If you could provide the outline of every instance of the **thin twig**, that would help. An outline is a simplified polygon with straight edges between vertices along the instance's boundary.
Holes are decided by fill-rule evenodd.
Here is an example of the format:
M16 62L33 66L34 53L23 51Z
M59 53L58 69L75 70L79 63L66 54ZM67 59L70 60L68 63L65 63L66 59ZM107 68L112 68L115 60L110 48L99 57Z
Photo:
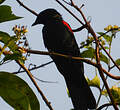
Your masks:
M38 69L47 65L52 63L54 61L50 61L44 64L42 64L33 68L27 70L29 70L30 71ZM24 69L23 71L18 71L20 72L16 71L18 72L13 72L13 74L16 74L25 72Z
M62 54L57 53L53 53L52 51L52 53L48 52L35 50L30 50L26 49L23 51L25 51L32 54L45 55L49 55L58 56L62 57L69 58L73 59L79 62L80 61L82 61L93 66L97 68L97 64L94 62L93 62L90 60L79 57L74 57ZM111 78L116 80L120 80L120 76L117 76L113 75L105 70L106 69L102 68L104 73L110 77ZM6 49L3 53L5 54L3 55L11 54L11 52L10 51L6 51ZM1 45L0 47L0 51L2 49ZM40 67L42 66L41 64ZM49 61L48 63L50 63ZM52 64L52 61L51 62ZM43 63L43 65L44 65L44 64ZM38 67L39 69L39 66ZM25 71L24 70L24 72L25 72Z
M37 84L29 70L24 66L25 65L21 63L17 60L16 62L20 67L24 69L24 72L25 70L27 74L35 86L42 97L44 101L49 108L50 110L54 110L53 109L50 103L44 95L43 93Z
M64 2L69 5L72 4L64 0L61 0Z
M25 65L19 62L21 61L15 60L18 65L20 65L21 68L26 72L33 83L42 97L44 101L49 108L50 110L54 110L53 109L51 105L50 102L48 102L47 98L46 98L41 90L37 84L29 70L24 66ZM4 51L3 54L5 55L12 54L10 51ZM0 45L0 52L2 48Z
M86 23L85 25L83 25L80 27L76 29L72 29L73 32L78 32L82 30L87 27Z
M84 20L87 25L88 28L85 28L89 30L87 31L90 32L94 38L96 43L96 58L98 69L98 70L103 81L107 91L112 103L115 110L118 110L118 108L115 102L111 93L108 85L105 79L103 72L102 67L100 63L100 59L99 50L99 46L100 44L98 39L95 33L90 24L89 25L83 13L80 8L79 8L75 5L74 4L72 0L71 1L71 6L72 6L77 10L79 11Z
M58 0L54 0L57 2L66 10L75 18L76 18L77 22L78 20L82 25L86 25L77 17L67 8ZM81 8L79 8L75 5L74 4L72 0L70 0L71 2L71 4L70 5L77 9L81 14L86 24L88 24L89 27L89 24L86 19L84 15L80 9ZM103 49L108 56L109 56L111 60L114 64L119 70L120 72L120 68L113 59L110 55L102 45L100 42L99 44ZM67 4L69 4L68 2ZM87 27L86 28L87 30ZM89 29L88 30L89 32Z
M119 70L120 72L120 68L116 63L111 56L106 50L100 42L101 49L102 48L109 57L114 64Z
M111 29L100 35L100 36L98 36L98 39L105 35L114 29ZM94 41L94 39L89 42L88 42L85 44L79 47L82 48L88 45ZM77 31L75 31L76 33ZM79 28L78 28L79 29ZM76 30L77 30L77 29ZM79 30L78 30L79 31ZM74 31L73 32L74 32Z
M97 110L101 110L105 107L112 106L112 103L107 103L102 105L98 108L97 109ZM115 103L118 105L120 105L120 103Z
M68 9L58 0L55 0L63 7L75 18L84 26L84 23L80 20L78 19L80 18L78 18ZM39 15L37 13L26 6L21 2L18 0L16 0L18 3L30 12L37 16ZM104 48L100 43L100 45L106 53L110 58L116 67L120 70L120 67L117 65L113 59L109 54ZM76 31L75 29L74 31ZM73 2L72 3L73 5ZM78 9L79 9L79 8L78 7Z
M33 75L32 75L35 79L43 83L59 83L57 81L53 82L54 81L48 81L42 80L38 78Z
M67 8L58 0L54 0L57 2L66 10L75 18L76 18L77 22L78 21L83 25L85 24L77 17L76 16L75 14L74 14Z
M102 96L102 92L104 89L105 85L103 83L102 90L101 88L100 94L98 98L97 104L96 105L96 109L98 107L100 100ZM106 81L108 77L109 76L106 76Z
M20 5L21 6L23 7L30 12L35 15L38 16L38 14L37 13L26 6L19 0L16 0Z
M69 56L70 55L61 54L53 52L37 51L38 50L26 50L28 49L24 50L25 51L32 54L45 55L51 55L56 56L63 57L76 60L77 62L82 61L93 66L97 68L97 64L94 62L93 62L90 60L79 57ZM113 75L105 70L105 69L102 68L103 72L111 78L116 80L120 80L120 76L117 76Z
M78 19L80 18L78 18L68 9L58 0L55 1L57 2L64 8L75 18L84 26L84 23L80 20ZM30 12L37 16L39 15L37 13L26 6L21 2L18 0L16 0L18 3ZM109 54L104 48L101 44L100 42L100 45L106 53L110 58L116 67L120 70L120 68L115 62L113 59ZM72 0L71 0L72 4L73 4ZM78 7L77 11L79 9ZM75 5L75 7L76 7L76 6ZM84 17L84 16L83 15L83 17ZM75 29L75 31L76 31L76 30ZM87 44L86 43L86 45L87 45Z

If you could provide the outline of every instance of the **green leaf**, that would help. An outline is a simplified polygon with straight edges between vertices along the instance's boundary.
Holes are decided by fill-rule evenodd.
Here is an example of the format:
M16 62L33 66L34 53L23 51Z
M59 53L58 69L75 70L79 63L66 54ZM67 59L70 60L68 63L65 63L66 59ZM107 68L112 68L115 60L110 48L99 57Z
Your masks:
M0 4L1 4L6 0L0 0Z
M81 53L81 57L86 58L96 59L95 58L95 49L90 47L89 48ZM108 61L108 59L104 54L100 53L100 60L107 64L108 64L109 59Z
M0 41L4 43L5 45L10 39L10 35L7 33L0 31Z
M120 103L120 87L114 86L113 85L111 89L110 87L110 90L114 99L116 103ZM102 91L102 95L108 96L107 90L103 90L105 91Z
M112 37L108 35L103 33L104 32L96 32L103 37L106 41L106 42L110 43L112 39Z
M91 80L90 81L87 77L86 79L87 81L89 86L93 86L94 87L100 88L100 80L98 76L97 75Z
M10 48L10 49L12 52L16 52L17 48L18 50L18 45L17 47L16 42L17 38L16 37L12 37L7 33L0 31L0 40L3 44L4 42L4 46L5 45Z
M103 90L101 93L103 94L101 95L108 96L107 90Z
M22 18L23 17L19 17L13 14L12 15L11 7L6 5L2 5L1 7L0 5L0 23L4 22L18 19Z
M0 30L0 40L3 44L4 42L4 45L0 53L0 56L8 46L9 50L10 49L11 52L12 50L11 54L5 55L5 56L1 62L1 64L4 62L8 60L18 60L22 62L20 63L25 63L23 62L27 59L23 56L22 55L22 54L19 50L18 46L16 45L16 41L19 39L14 36L11 37L10 35L4 32L1 32Z
M40 106L38 100L36 96L32 90L25 81L18 77L18 76L11 74L13 73L4 72L0 72L0 96L10 105L16 110L40 110Z
M109 60L104 54L100 53L100 60L107 64L108 64Z
M105 49L111 49L107 46L104 46Z
M112 41L112 37L108 35L105 35L103 36L106 41L106 42L110 43Z
M120 92L120 88L119 88L116 86L112 86L111 90L110 88L112 94L113 94L115 98L118 98L120 93L118 92Z
M94 49L90 47L91 48L89 48L86 50L82 52L81 53L81 57L86 58L94 58L95 56L95 50Z
M24 64L24 62L26 59L24 56L23 57L21 53L12 53L14 54L9 54L5 55L4 59L3 57L3 62L10 60L17 60L22 61L20 62ZM1 63L2 63L2 62L1 61Z
M118 66L120 65L120 58L115 61Z

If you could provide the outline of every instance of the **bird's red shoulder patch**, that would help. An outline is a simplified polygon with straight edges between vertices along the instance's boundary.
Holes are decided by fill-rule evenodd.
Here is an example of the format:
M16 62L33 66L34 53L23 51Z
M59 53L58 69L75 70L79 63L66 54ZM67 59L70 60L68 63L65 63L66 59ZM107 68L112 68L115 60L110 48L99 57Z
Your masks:
M63 22L62 20L63 24L67 26L69 30L73 33L73 32L69 24L63 20Z

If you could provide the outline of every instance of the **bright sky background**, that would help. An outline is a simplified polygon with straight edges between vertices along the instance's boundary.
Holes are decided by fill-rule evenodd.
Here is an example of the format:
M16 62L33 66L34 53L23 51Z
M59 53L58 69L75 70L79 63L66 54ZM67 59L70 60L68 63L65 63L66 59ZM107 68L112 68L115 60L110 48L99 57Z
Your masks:
M70 100L67 95L65 83L63 78L58 71L53 63L52 64L34 71L32 71L32 75L33 74L37 77L42 80L56 82L56 81L59 83L43 83L39 81L37 81L39 86L47 98L51 103L54 109L55 110L69 110L72 108L72 104ZM85 4L84 8L82 9L86 17L91 17L91 24L95 32L103 32L105 27L110 24L112 25L116 25L120 26L120 12L119 14L120 8L120 0L72 0L79 6L81 6L81 4ZM42 30L43 25L38 25L34 27L31 27L31 25L37 17L27 11L22 7L14 0L5 0L7 1L3 4L6 4L11 6L13 11L16 15L24 17L24 18L19 20L2 23L0 25L0 31L4 31L9 33L11 35L14 33L11 31L13 26L21 24L22 25L27 25L29 32L27 33L27 37L31 48L33 49L40 50L46 50L43 43L41 30ZM38 13L45 9L50 8L54 8L60 12L64 19L66 21L70 24L72 28L76 28L81 26L77 21L76 19L75 19L64 9L54 0L22 0L24 4L33 10ZM31 56L26 63L27 65L31 63L38 65L43 64L51 60L48 56L32 55ZM43 101L41 97L34 86L30 81L25 73L23 73L18 75L25 80L26 80L26 82L30 84L37 96L40 101L40 106L41 110L49 110L48 108ZM119 43L120 42L119 33L116 38L113 42L112 55L114 59L118 58L120 55L120 51L119 53L120 48ZM0 67L0 71L8 71L12 72L16 71L20 68L19 67L15 62L11 62L8 67L8 65L7 64ZM81 41L85 40L87 35L87 31L84 30L84 31L76 33L75 34L78 43L79 45ZM94 73L94 69L90 67L92 66L85 65L85 73L88 77L93 78L95 74ZM0 98L0 110L13 110L13 109ZM81 18L78 12L69 6L68 8L79 17ZM99 94L98 90L93 88L94 89L92 89L96 98ZM113 81L109 83L111 86L115 84ZM105 99L102 99L101 104L104 103ZM115 73L119 71L115 70L111 72ZM113 108L109 108L109 110L113 110Z

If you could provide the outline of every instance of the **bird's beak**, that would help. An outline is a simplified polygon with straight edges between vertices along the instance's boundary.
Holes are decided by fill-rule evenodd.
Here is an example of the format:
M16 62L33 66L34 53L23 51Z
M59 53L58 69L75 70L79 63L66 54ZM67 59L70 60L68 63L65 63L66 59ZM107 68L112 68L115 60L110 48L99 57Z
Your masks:
M34 26L38 24L35 22L31 25Z
M34 26L38 24L40 24L38 19L36 19L34 23L31 25Z

